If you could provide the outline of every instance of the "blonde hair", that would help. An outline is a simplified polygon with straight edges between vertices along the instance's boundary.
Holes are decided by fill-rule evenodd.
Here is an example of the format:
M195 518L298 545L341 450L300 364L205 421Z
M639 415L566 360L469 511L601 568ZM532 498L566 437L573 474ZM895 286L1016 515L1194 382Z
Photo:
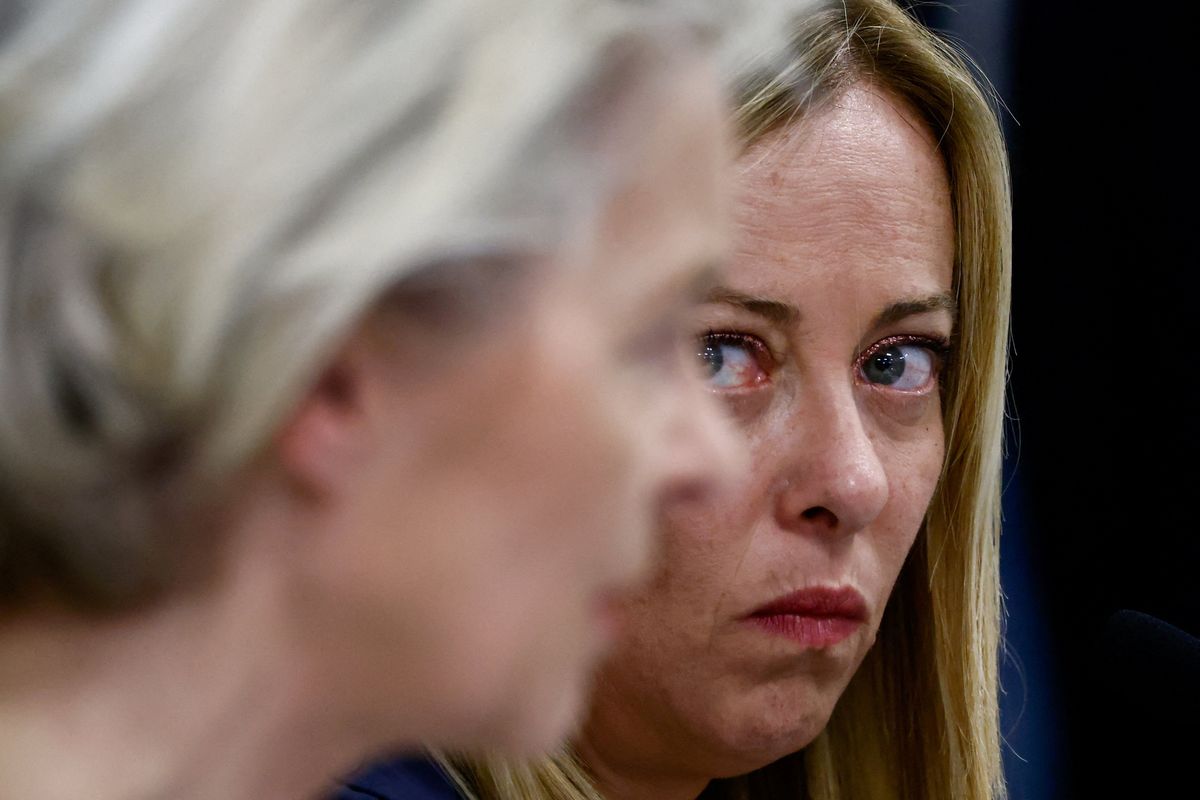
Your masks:
M9 7L0 30L0 610L46 594L87 609L123 608L163 591L214 543L185 541L170 521L181 505L207 493L259 451L351 325L393 288L464 261L482 261L498 270L553 254L589 223L621 150L612 116L662 76L664 63L691 49L689 28L662 12L608 0L39 0Z
M804 750L743 777L712 781L703 797L757 800L806 796L813 800L984 799L1004 797L997 701L1001 612L999 575L1000 486L1010 284L1010 199L1005 148L992 105L960 56L889 0L844 0L798 16L787 58L758 57L737 75L737 123L746 147L807 117L856 83L866 81L893 93L917 111L938 139L950 180L957 244L954 280L960 315L956 358L943 379L946 461L920 534L895 587L874 646L842 696L825 730ZM597 800L585 767L566 756L525 767L492 763L456 763L459 780L487 800Z

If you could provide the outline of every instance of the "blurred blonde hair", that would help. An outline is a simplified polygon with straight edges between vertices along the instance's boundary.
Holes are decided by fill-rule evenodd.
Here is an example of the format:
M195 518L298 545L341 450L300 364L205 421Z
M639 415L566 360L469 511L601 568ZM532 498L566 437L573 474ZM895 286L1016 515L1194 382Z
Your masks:
M1011 269L1009 180L1004 142L990 101L960 56L889 0L844 0L797 15L785 54L753 53L736 73L736 121L746 148L803 121L854 84L866 81L895 94L918 112L938 139L949 174L957 240L954 286L959 306L958 351L943 380L946 462L920 534L892 594L876 642L840 700L825 730L804 750L745 776L713 781L702 797L759 800L807 797L816 800L987 800L1004 796L997 700L1001 613L999 574L1000 487ZM485 800L599 800L585 767L568 753L534 765L443 760L463 786ZM763 7L774 14L779 4L766 0Z
M172 523L183 505L208 493L256 455L354 322L390 291L415 279L461 274L445 266L480 260L499 274L548 258L585 230L621 157L614 114L629 116L632 97L663 77L665 63L692 49L690 29L662 11L611 0L13 0L0 20L0 611L48 595L90 609L123 608L166 590L216 543L188 541Z

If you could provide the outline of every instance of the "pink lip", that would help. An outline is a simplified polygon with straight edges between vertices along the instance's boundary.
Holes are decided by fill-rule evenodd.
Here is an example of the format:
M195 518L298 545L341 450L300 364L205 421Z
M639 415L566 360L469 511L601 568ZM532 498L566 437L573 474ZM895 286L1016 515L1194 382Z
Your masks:
M798 591L782 596L752 612L744 620L768 633L791 639L803 647L817 649L831 646L847 638L867 621L867 608L862 595L853 588L817 587Z

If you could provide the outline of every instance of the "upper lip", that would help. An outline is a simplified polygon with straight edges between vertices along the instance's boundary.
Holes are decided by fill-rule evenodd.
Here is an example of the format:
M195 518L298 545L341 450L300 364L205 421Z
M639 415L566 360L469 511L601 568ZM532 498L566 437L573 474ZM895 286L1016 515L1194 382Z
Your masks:
M751 612L750 617L789 615L824 618L843 618L865 621L867 617L867 607L862 594L852 587L826 587L822 586L797 590L777 598Z

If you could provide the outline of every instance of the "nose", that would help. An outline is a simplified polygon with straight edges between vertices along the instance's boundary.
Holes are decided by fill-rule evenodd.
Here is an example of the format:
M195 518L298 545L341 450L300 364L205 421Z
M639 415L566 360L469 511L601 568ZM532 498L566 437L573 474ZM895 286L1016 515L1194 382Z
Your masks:
M678 503L695 503L709 498L748 468L748 455L746 443L714 395L699 382L690 378L682 389L666 423L665 445L662 450L661 475L658 498L660 507Z
M795 435L782 438L781 444L786 450L775 491L775 510L779 525L790 530L806 530L844 535L862 530L877 518L887 504L889 493L888 476L853 396L821 399L796 413L794 420Z

